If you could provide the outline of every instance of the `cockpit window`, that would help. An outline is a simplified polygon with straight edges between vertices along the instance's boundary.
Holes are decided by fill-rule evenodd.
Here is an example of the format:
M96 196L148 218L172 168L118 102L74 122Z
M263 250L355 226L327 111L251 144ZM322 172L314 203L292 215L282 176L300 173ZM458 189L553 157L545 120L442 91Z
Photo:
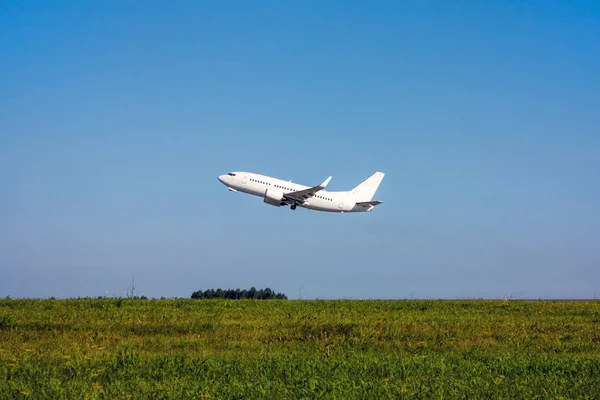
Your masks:
M226 175L232 176L236 176L236 174L234 173L229 173Z

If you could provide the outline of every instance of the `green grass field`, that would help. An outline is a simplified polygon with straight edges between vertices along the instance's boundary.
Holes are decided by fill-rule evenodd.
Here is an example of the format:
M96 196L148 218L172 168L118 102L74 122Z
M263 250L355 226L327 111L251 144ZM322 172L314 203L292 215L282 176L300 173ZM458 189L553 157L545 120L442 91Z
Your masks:
M285 399L308 398L378 399L382 398L555 399L587 398L600 400L600 302L492 301L267 301L88 299L79 300L0 300L0 398L87 398L212 398L216 399L259 398Z

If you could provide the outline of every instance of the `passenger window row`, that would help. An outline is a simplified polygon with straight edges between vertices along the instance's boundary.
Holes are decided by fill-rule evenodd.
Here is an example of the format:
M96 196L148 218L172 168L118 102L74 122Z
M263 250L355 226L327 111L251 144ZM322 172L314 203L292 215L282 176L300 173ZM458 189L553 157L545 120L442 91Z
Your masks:
M286 190L293 191L293 189L292 189L278 185L274 185L275 187Z
M266 182L257 180L257 179L250 178L251 181L266 185L269 185L270 187L271 183Z

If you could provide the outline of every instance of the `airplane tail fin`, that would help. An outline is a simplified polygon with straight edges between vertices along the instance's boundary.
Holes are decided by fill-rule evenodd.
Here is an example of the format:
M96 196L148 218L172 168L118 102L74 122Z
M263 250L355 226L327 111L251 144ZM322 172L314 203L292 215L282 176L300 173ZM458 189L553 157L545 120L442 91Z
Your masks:
M370 202L375 194L385 174L381 172L376 172L364 181L354 188L351 192L357 202Z

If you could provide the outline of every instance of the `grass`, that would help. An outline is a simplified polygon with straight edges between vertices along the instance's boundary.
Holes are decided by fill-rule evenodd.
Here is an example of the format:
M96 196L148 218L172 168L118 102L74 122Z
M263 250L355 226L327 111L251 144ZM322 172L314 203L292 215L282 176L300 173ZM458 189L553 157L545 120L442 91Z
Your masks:
M79 399L150 398L164 399L203 398L229 399L240 398L341 398L345 399L386 398L504 398L545 399L600 398L600 302L518 301L434 301L416 300L394 301L270 301L89 299L79 300L8 300L0 300L0 398L75 398Z

